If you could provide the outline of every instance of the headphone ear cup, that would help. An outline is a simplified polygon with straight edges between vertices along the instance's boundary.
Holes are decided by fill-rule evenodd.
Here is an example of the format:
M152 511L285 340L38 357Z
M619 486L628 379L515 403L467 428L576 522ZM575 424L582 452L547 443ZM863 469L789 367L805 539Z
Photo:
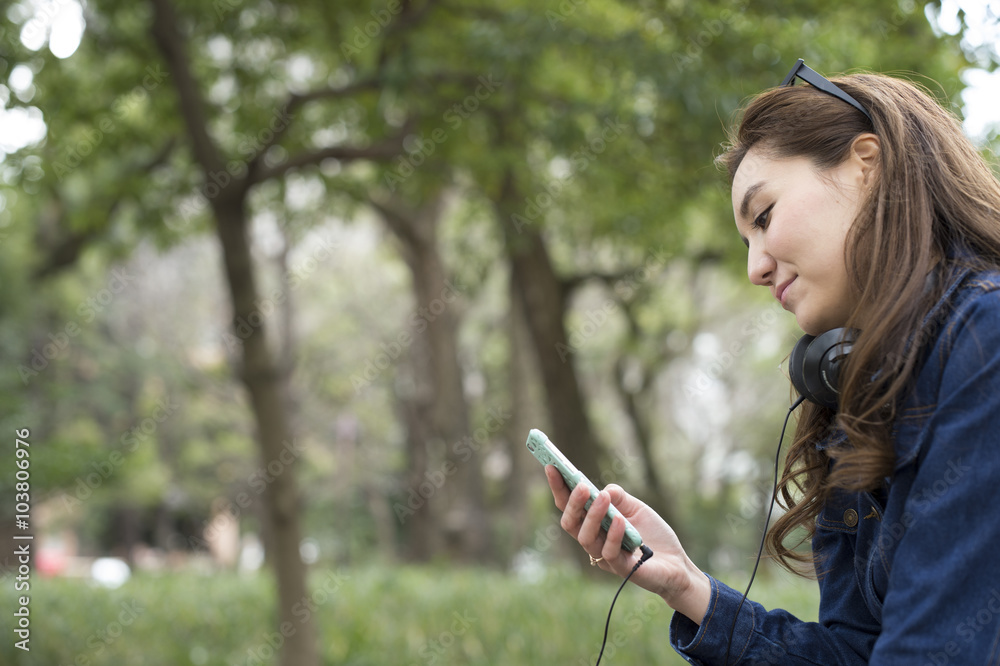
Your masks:
M840 368L853 346L855 335L853 330L842 328L837 328L815 337L806 335L797 342L790 358L790 374L793 384L800 394L815 403L836 411L839 406L839 380Z
M805 379L805 373L804 362L807 350L811 342L815 340L815 336L804 334L796 343L790 355L789 364L789 373L791 382L799 394L810 400L815 401Z

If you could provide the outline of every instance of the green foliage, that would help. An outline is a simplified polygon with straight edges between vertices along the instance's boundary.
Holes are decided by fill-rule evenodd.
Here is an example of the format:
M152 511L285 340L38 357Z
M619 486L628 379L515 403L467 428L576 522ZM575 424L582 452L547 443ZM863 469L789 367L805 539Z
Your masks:
M734 112L747 97L777 83L798 56L826 75L858 68L915 73L946 101L957 102L965 60L957 36L935 34L920 2L853 0L838 2L590 0L586 2L413 2L404 16L396 3L244 0L175 1L210 134L228 171L202 180L178 105L176 72L168 72L150 34L152 14L148 1L96 0L87 3L88 30L77 52L65 60L20 46L18 10L3 15L0 82L20 63L34 72L31 99L9 96L9 105L40 109L48 129L45 141L4 157L1 179L0 353L12 362L0 381L5 433L28 425L46 453L32 464L36 501L77 495L94 524L110 524L116 506L144 510L169 502L201 526L213 501L245 492L259 466L244 398L229 367L237 349L226 336L229 312L214 248L197 242L210 221L211 180L244 173L251 161L275 168L292 157L329 147L367 148L403 132L402 153L370 160L325 159L253 188L248 201L264 295L280 286L273 237L290 253L310 253L310 232L337 229L339 245L294 287L296 420L310 446L302 470L311 533L323 544L345 541L335 552L362 553L372 544L377 502L386 508L404 470L398 400L409 379L396 358L355 383L407 327L413 311L405 268L392 243L362 216L366 199L393 189L413 209L443 187L455 201L439 235L450 273L463 288L461 358L474 395L473 416L510 402L508 308L502 234L491 205L508 170L519 190L525 218L542 229L560 277L630 272L655 252L662 272L640 279L592 336L576 335L579 369L601 439L629 451L633 427L621 409L614 371L625 364L648 390L637 399L650 422L654 464L673 493L693 551L707 562L720 544L751 543L755 514L737 499L763 487L785 383L774 368L794 337L789 323L760 320L765 306L742 285L746 252L733 233L726 182L712 164ZM565 324L571 334L586 330L615 287L614 280L575 292ZM92 318L80 315L108 284L109 268L151 269ZM72 322L81 333L37 375L24 382L16 371ZM35 278L67 240L82 247L61 277ZM179 410L138 439L127 439L150 418L159 399L177 400ZM311 91L317 95L296 107L280 143L267 146L286 104ZM123 461L107 479L97 471L116 454ZM499 490L494 513L504 515L509 497ZM749 452L741 469L732 464L736 449ZM337 521L351 512L363 516L348 526ZM355 439L336 442L345 423ZM747 353L725 357L734 342ZM148 246L180 250L155 256ZM702 271L702 257L722 267ZM643 483L637 466L627 480Z
M301 604L299 618L314 614L318 622L323 664L353 666L540 664L591 664L596 660L610 603L617 585L612 579L594 583L569 573L552 573L534 584L501 573L473 569L460 571L401 567L389 569L345 569L312 572L310 597ZM138 576L113 592L74 581L34 578L31 591L31 652L16 650L9 639L0 644L0 661L10 666L119 664L123 666L176 666L210 664L272 664L270 646L283 640L273 623L271 581L265 576L168 574ZM668 645L667 630L672 611L658 598L630 585L621 595L614 610L605 658L608 664L647 663L684 664ZM768 607L779 605L807 620L816 618L815 584L760 577L753 595ZM0 588L2 608L16 608L11 584Z

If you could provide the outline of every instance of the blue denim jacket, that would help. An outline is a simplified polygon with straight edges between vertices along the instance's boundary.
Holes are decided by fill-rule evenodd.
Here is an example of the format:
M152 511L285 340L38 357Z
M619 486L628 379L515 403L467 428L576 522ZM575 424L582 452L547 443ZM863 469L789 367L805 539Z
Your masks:
M887 491L878 494L837 492L818 515L813 547L828 574L820 578L819 622L803 622L781 609L768 611L748 599L740 611L732 641L730 664L858 664L924 666L1000 664L1000 327L1000 273L972 273L965 269L954 269L949 288L925 321L917 340L931 349L895 425L896 467ZM671 645L691 664L721 664L742 593L709 577L713 588L709 609L700 626L676 612L670 626Z

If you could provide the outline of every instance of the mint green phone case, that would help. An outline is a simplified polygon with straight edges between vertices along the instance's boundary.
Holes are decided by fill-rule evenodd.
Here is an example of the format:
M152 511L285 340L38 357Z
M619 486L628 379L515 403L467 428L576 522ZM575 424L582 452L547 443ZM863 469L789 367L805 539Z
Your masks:
M571 463L543 432L537 429L531 429L525 445L542 465L554 465L559 471L571 491L581 481L585 483L590 492L590 499L584 507L589 508L599 491L593 483ZM622 548L630 553L641 545L642 540L637 530L622 516L625 521L626 528L622 543ZM615 515L622 515L612 504L602 521L602 528L607 532Z

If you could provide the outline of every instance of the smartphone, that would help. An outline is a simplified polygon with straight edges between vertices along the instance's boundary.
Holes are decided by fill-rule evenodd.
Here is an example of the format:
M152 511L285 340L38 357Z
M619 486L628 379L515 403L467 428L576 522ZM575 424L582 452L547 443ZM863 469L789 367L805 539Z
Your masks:
M563 478L568 488L572 491L581 481L588 487L590 494L590 499L584 506L588 509L599 492L596 486L567 459L563 453L555 446L543 432L537 429L531 429L525 445L528 449L542 465L554 465ZM637 530L622 516L625 521L625 532L622 542L622 548L628 552L632 552L642 544L642 540ZM613 517L622 514L611 504L601 524L606 534L612 522Z

